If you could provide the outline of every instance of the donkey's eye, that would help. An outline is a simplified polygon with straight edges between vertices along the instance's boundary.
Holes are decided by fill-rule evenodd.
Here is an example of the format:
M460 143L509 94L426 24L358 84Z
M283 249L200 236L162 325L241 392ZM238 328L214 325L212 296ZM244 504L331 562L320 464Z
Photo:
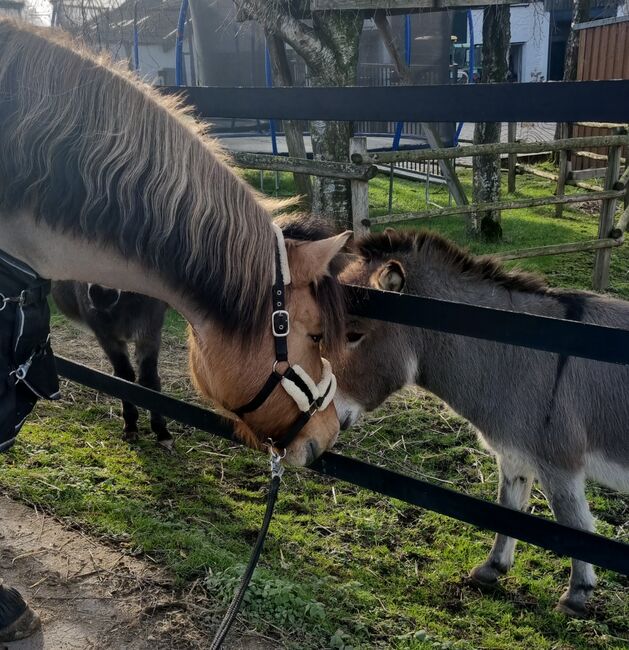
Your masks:
M309 334L309 336L314 343L318 344L322 341L323 335L324 334L314 334L316 335Z
M347 332L346 338L347 338L348 343L357 343L364 337L364 333L356 332Z

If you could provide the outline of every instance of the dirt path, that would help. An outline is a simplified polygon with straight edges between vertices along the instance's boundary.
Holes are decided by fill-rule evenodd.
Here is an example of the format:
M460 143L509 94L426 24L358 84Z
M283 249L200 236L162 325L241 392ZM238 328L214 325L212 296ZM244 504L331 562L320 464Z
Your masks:
M187 650L207 647L209 630L219 621L213 621L202 591L193 585L183 594L176 591L165 571L147 562L120 553L79 532L67 529L47 515L0 495L0 575L6 584L17 587L39 613L43 624L42 631L27 641L0 645L0 650L164 650L168 649ZM240 635L235 631L230 647L254 650L265 650L279 646L262 638Z

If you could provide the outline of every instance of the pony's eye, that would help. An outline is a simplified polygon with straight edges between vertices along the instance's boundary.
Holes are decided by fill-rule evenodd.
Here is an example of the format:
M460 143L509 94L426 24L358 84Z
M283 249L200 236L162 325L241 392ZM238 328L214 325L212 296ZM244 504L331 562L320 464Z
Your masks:
M314 343L319 344L322 340L323 336L322 334L318 334L314 335L310 334L309 336Z
M346 338L347 338L348 343L353 344L357 343L364 337L364 333L356 332L347 332Z

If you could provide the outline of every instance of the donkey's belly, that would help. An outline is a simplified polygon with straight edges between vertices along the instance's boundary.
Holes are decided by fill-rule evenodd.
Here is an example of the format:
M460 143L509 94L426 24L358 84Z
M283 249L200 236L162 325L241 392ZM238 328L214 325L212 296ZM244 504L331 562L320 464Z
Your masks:
M620 463L605 456L601 452L587 453L585 469L587 477L609 488L623 492L629 493L629 466Z

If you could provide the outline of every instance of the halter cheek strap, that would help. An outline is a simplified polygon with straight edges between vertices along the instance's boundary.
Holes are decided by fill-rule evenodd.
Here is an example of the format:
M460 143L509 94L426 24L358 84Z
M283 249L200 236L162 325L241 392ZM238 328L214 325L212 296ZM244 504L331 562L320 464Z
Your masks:
M271 325L275 348L275 362L271 373L265 383L255 397L247 403L233 412L240 417L261 407L279 384L295 402L301 413L281 439L274 442L275 447L282 449L287 448L308 421L315 413L328 407L334 396L336 389L336 380L328 361L323 358L323 373L321 381L317 385L304 369L297 365L291 366L288 362L288 353L287 338L290 331L290 317L286 307L286 287L291 281L288 259L283 233L279 227L273 224L273 228L277 239L275 258L275 276L272 291L273 310L271 318ZM277 366L281 363L289 364L283 374L277 371Z

